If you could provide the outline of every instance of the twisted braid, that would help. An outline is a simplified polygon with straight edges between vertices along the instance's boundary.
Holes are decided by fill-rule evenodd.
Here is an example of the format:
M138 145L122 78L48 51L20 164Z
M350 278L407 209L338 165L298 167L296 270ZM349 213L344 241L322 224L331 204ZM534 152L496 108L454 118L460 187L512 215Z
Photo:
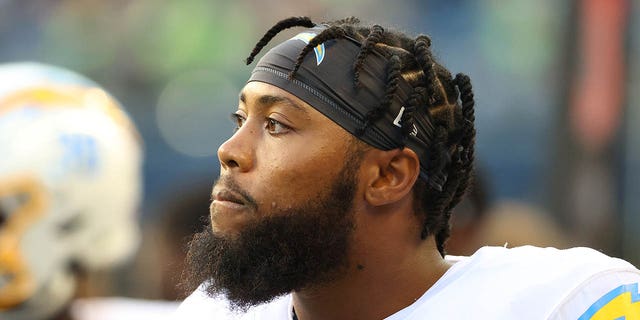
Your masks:
M386 90L385 95L380 105L371 110L366 114L364 123L361 127L357 129L356 135L361 136L370 125L382 117L389 108L396 95L396 94L401 76L401 59L396 55L391 55L387 68Z
M442 192L448 180L448 172L445 171L445 167L449 164L450 158L447 141L448 133L447 129L443 126L437 126L435 132L435 137L434 141L429 149L430 158L429 159L429 164L427 168L427 173L429 176L429 182L430 187L440 192Z
M459 89L460 93L460 99L462 107L462 136L457 153L459 169L464 175L447 210L451 210L457 205L467 189L472 180L473 165L475 156L474 153L475 138L476 132L474 124L475 118L474 107L475 103L470 78L466 75L460 73L455 76L454 82Z
M426 189L422 203L426 216L424 220L421 234L421 238L424 239L430 235L434 235L438 251L444 256L445 254L445 244L450 232L450 226L449 222L451 213L451 202L462 177L456 172L449 153L449 143L447 143L448 130L441 126L436 129L437 133L433 147L429 150L432 154L430 160L434 162L429 171L429 180L426 185L418 189L422 190Z
M448 204L448 199L444 188L447 186L447 173L443 171L449 162L446 139L448 134L446 128L442 126L436 126L434 134L434 141L429 149L429 157L427 171L429 177L428 184L422 187L431 190L431 192L421 192L426 196L423 199L424 210L428 212L424 220L421 236L422 239L439 231L441 223L441 215ZM425 182L420 181L422 185Z
M362 44L361 49L358 55L354 64L354 85L358 86L359 82L359 72L362 67L366 57L374 46L381 41L384 33L384 29L378 25L373 25L370 32Z
M406 141L412 133L414 125L414 121L413 114L418 108L424 104L424 97L426 93L426 89L423 87L415 87L413 92L407 101L404 112L400 120L402 125L403 134L405 139L405 144L406 146Z
M442 223L432 230L435 234L436 244L441 254L445 254L445 243L450 234L450 225L449 223L452 210L460 201L462 197L467 190L472 180L474 156L475 131L474 124L475 119L474 110L475 102L469 77L463 74L457 74L455 78L451 81L458 89L461 108L460 116L455 121L461 134L451 134L450 136L454 145L457 145L452 155L452 160L448 171L453 173L445 187L446 189L436 203L439 205L446 199L447 206L443 208L433 208L442 213ZM449 76L447 71L446 76Z
M255 58L255 57L268 43L273 37L283 30L293 27L300 26L311 28L316 25L307 17L292 17L280 21L267 31L264 35L258 42L255 46L250 54L245 61L247 65L251 64Z
M464 181L464 175L454 174L454 175L445 186L445 190L440 194L438 205L445 205L437 208L439 213L439 218L434 229L436 244L438 250L443 257L446 255L445 244L450 235L451 226L450 225L450 219L453 206L451 206L456 191L459 187L460 182ZM453 166L449 171L455 172L455 166Z
M295 64L293 70L289 73L289 78L293 78L293 77L301 65L305 57L312 49L321 44L329 40L343 38L345 37L345 31L342 27L338 25L339 26L331 26L321 32L312 39L309 42L303 49L298 56Z
M439 92L436 88L438 86L436 73L434 69L434 63L430 49L431 40L428 36L422 35L416 38L413 49L416 61L424 73L427 92L427 100L429 105L433 105L440 100L438 96Z
M389 60L389 63L387 67L387 71L388 73L386 81L386 90L385 95L382 102L378 108L384 111L389 108L396 95L399 84L401 77L401 61L399 57L395 55L392 55Z
M327 23L327 24L332 25L355 25L360 23L360 22L359 18L352 16L337 20L335 20Z

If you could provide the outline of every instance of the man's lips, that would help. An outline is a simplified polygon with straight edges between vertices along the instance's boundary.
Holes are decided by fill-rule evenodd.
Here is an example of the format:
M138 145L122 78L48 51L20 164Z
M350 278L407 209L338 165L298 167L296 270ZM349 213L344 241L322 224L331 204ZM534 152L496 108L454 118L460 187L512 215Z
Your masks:
M213 199L214 201L223 202L228 202L237 204L242 205L246 205L247 201L243 199L244 198L240 195L236 193L226 189L222 189L222 190L215 191L213 195Z
M210 209L213 210L215 206L221 209L225 208L234 210L249 210L253 211L257 210L257 204L255 200L233 180L229 177L221 177L215 185L212 191L212 200Z

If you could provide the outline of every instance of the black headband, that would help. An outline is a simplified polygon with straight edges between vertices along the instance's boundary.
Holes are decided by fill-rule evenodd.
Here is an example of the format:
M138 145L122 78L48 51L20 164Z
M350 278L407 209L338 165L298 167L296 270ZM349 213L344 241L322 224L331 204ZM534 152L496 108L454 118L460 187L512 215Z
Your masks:
M349 132L370 145L383 150L389 150L406 146L412 149L419 156L421 169L420 177L426 178L426 165L428 158L427 150L431 140L433 128L427 112L413 112L414 126L408 140L404 140L400 120L405 109L404 105L413 91L413 87L401 78L394 98L382 117L373 123L359 136L355 133L364 125L366 114L380 105L384 98L386 90L387 67L389 59L376 50L371 50L360 73L358 88L354 85L353 66L361 46L359 42L351 38L330 40L314 48L314 54L308 54L292 79L288 77L296 62L297 57L309 41L323 30L325 26L318 26L301 33L271 49L256 65L248 82L255 81L264 82L280 88L296 96L310 105Z

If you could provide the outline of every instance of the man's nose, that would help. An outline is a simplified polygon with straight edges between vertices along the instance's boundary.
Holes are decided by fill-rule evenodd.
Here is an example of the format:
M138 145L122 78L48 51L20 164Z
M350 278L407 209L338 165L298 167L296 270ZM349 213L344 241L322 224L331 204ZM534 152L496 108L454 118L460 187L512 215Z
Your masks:
M226 170L238 170L241 172L246 172L251 170L254 162L254 144L256 140L256 136L252 138L253 132L251 128L246 124L241 127L226 141L218 148L218 157L222 167Z

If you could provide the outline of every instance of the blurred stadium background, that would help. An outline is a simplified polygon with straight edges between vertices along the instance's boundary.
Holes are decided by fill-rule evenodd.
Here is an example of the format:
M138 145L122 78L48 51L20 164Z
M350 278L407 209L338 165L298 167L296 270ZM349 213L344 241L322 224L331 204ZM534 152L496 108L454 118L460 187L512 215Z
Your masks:
M0 62L37 61L58 65L83 73L105 87L125 106L139 128L145 142L145 196L140 219L145 226L147 241L155 244L179 223L166 216L183 212L180 203L196 197L200 202L195 207L199 215L207 215L208 190L218 174L217 146L233 132L229 114L235 109L238 93L251 70L242 61L265 30L282 17L307 14L317 21L354 15L364 20L392 25L415 34L430 34L437 57L452 71L468 73L474 84L477 102L477 160L492 203L517 202L559 227L567 245L588 245L640 265L640 0L529 1L419 0L327 0L305 1L283 0L189 0L173 1L151 0L0 0ZM166 265L169 258L153 253L148 243L140 253L141 259L120 283L117 294L145 297L161 297L160 286L143 282L150 273L163 277L150 261ZM527 232L527 222L505 226L513 232ZM180 243L185 239L180 234L169 242ZM187 222L189 231L195 227Z

